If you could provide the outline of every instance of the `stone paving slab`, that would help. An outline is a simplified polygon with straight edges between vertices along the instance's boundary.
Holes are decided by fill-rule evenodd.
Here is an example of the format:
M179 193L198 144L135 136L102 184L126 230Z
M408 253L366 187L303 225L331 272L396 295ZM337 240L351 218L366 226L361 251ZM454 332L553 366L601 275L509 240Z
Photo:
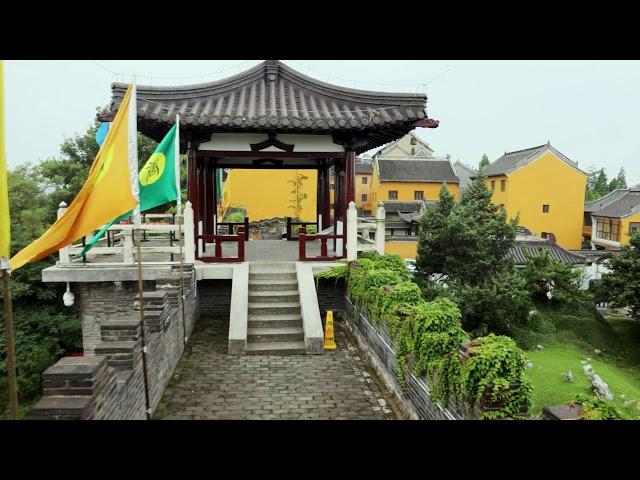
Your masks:
M398 418L374 379L373 374L363 362L357 349L352 345L339 322L335 322L335 338L338 348L333 351L325 351L324 355L252 356L231 356L227 354L228 318L201 317L188 346L154 414L154 419L241 419L252 420L275 419L348 419L387 420Z

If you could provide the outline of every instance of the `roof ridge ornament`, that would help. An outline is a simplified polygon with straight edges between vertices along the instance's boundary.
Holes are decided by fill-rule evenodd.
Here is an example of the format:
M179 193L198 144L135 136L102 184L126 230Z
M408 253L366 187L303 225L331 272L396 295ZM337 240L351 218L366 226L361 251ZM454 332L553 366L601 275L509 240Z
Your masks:
M268 81L275 81L279 74L280 68L280 62L277 60L265 60L265 70Z

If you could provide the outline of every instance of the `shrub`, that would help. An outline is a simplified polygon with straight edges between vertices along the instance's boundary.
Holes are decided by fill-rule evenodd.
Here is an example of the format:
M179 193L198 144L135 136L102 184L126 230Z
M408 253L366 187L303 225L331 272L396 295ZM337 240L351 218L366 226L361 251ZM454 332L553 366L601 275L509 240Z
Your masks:
M525 377L526 358L512 338L490 334L488 336L478 338L470 343L467 356L462 363L460 379L460 388L464 399L468 405L478 402L481 407L485 409L481 418L493 418L516 417L527 414L532 405L532 388L530 382Z

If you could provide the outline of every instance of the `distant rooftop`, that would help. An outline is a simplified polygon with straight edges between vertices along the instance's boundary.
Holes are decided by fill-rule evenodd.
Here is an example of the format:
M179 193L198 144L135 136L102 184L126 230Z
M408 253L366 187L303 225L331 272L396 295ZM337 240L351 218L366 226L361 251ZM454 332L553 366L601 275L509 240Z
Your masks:
M438 158L404 158L400 159L384 158L377 158L378 171L381 181L408 182L436 182L459 183L459 179L455 172L451 163L448 159Z
M508 173L528 164L537 158L547 150L553 152L556 156L569 165L579 170L577 162L571 160L556 149L549 143L517 151L507 152L502 156L484 168L485 175L489 176L502 175Z
M597 216L615 217L616 218L625 217L640 211L640 186L624 189L618 189L599 199L594 201L585 203L585 212L589 212Z

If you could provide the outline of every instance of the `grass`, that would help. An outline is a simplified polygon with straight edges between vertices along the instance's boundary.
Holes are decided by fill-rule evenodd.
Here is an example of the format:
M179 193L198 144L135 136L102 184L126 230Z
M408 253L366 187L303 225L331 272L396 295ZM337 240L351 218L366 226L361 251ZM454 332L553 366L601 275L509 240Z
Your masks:
M528 359L533 362L533 367L527 369L526 375L533 384L534 392L532 413L536 416L541 415L543 407L569 403L577 393L590 393L589 382L583 371L581 360L585 360L588 356L578 347L573 345L555 346L546 347L544 351L533 351L525 352ZM588 362L608 386L614 395L614 402L622 408L625 400L631 400L635 403L640 402L640 369L615 365L599 359L592 353ZM564 374L570 369L574 376L574 383L569 383L564 380ZM640 411L636 411L635 416L640 415Z

